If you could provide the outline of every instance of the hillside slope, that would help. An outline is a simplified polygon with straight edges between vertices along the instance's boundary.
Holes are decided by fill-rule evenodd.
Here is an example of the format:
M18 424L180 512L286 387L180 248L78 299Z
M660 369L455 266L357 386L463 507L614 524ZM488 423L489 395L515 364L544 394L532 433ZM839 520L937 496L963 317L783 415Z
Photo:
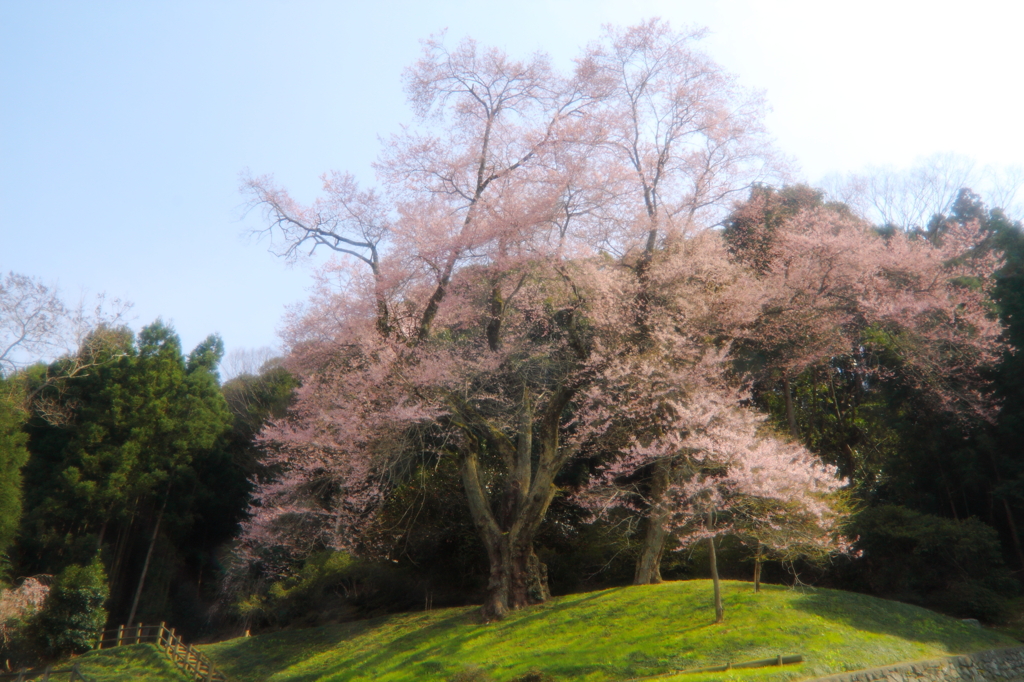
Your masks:
M147 682L189 682L189 678L182 674L156 646L151 644L137 644L108 649L87 654L78 659L81 673L92 682L137 682L143 680Z
M220 669L239 682L290 682L378 680L383 681L446 680L463 672L465 679L487 679L467 674L476 671L501 682L538 670L561 680L616 681L720 664L773 657L779 654L803 654L805 663L791 667L684 676L688 682L722 679L781 680L807 678L840 671L1020 644L1004 636L916 607L855 594L823 589L794 591L784 587L766 586L756 595L750 583L724 582L726 623L713 625L710 581L683 581L651 586L621 588L567 596L515 613L499 623L480 624L475 607L397 615L361 622L237 639L202 647Z

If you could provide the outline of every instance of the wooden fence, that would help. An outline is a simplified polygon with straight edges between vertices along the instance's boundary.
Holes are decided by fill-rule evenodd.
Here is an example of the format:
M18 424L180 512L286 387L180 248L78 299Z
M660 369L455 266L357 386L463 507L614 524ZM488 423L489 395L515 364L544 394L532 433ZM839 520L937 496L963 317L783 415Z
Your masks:
M91 682L79 672L77 661L71 668L59 670L54 670L51 665L43 669L30 670L24 669L18 672L0 674L0 680L9 680L15 682L27 682L31 681L48 682L58 682L63 679L62 675L67 675L66 682Z
M780 655L773 658L737 663L728 663L721 665L696 669L688 669L672 670L654 675L632 679L639 681L648 681L660 679L665 677L691 673L723 672L738 669L745 669L787 665L804 662L803 655Z
M98 639L96 649L104 649L118 646L145 643L154 644L169 657L175 666L196 682L227 682L226 676L215 668L212 662L207 656L191 645L185 645L173 629L168 629L163 622L155 626L145 626L141 624L130 626L120 626L116 629L104 631Z

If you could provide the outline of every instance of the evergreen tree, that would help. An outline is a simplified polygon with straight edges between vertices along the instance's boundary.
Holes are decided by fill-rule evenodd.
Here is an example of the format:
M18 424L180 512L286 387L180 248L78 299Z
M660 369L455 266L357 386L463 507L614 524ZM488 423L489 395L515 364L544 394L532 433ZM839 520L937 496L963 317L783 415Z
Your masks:
M214 463L219 459L231 418L217 382L216 366L224 350L218 337L209 337L186 359L174 330L159 321L143 329L135 340L125 329L102 348L89 351L109 355L109 361L97 364L94 371L66 382L59 394L45 386L39 396L59 405L69 418L59 425L36 417L30 425L32 456L25 470L29 493L22 527L21 564L22 572L52 572L70 564L85 562L101 548L112 583L111 609L119 618L129 614L151 567L169 562L152 560L154 551L187 552L189 535L203 514L195 506L203 488L221 486ZM149 581L165 597L172 577L163 572L159 582Z

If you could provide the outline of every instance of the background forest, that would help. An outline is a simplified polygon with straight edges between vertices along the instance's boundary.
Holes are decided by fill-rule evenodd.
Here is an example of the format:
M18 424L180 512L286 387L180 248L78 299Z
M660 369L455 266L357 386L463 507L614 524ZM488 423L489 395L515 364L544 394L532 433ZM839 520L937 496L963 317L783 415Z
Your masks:
M385 144L378 166L380 190L363 190L348 174L325 175L323 199L303 206L267 177L245 176L242 189L281 256L332 250L310 302L285 320L285 355L239 357L223 381L224 343L214 334L186 353L172 326L158 320L134 333L116 302L86 311L32 277L9 272L0 283L0 451L1 658L51 656L83 648L96 625L166 621L190 638L361 618L383 612L480 603L488 619L557 594L707 575L858 590L996 624L1010 618L1024 572L1019 523L1024 512L1024 358L1024 236L1021 223L959 183L941 159L914 174L848 178L827 189L798 184L764 132L763 104L693 45L698 36L654 21L607 33L582 53L572 74L557 74L541 55L523 62L470 42L429 41L405 81L415 123ZM93 622L70 624L58 596L89 595ZM50 363L25 363L31 355L55 357Z

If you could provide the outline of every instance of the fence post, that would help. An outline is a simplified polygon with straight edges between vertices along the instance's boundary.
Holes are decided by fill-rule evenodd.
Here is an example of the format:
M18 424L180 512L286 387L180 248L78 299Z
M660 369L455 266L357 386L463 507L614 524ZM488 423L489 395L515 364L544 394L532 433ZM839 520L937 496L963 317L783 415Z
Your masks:
M157 638L157 643L160 648L165 649L164 644L164 640L165 622L160 622L159 627Z
M119 625L117 635L117 642L116 646L121 646L123 642L124 625Z
M70 677L72 681L76 679L80 680L84 680L84 678L81 674L79 670L79 663L76 661L73 665Z
M52 668L52 665L47 665L44 671L42 679L43 682L48 682L49 680Z

